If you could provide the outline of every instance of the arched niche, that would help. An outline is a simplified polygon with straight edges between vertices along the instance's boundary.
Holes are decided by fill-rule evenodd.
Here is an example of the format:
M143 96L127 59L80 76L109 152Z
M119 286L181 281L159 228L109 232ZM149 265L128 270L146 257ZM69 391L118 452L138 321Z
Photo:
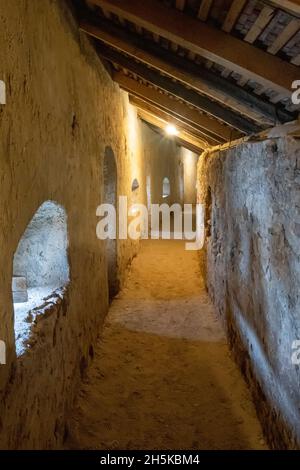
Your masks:
M55 291L66 286L69 281L68 240L67 217L65 210L62 206L52 201L46 201L37 210L24 232L19 242L13 258L12 294L14 307L14 321L17 356L24 351L24 342L28 337L30 329L30 318L33 319L33 313L39 309L45 302L45 298L49 297Z
M169 197L171 192L170 183L170 182L169 178L165 177L163 180L162 196L164 199Z
M139 188L139 183L137 178L135 178L132 183L132 187L131 188L133 192L138 190Z

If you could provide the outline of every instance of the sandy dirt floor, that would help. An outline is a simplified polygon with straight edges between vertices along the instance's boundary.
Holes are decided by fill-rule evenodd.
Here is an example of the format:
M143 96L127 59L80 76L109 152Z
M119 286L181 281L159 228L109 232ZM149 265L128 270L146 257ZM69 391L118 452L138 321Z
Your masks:
M134 260L127 284L112 304L87 377L78 394L77 402L69 422L69 436L67 447L73 449L261 449L267 449L247 386L231 357L220 322L215 313L201 278L197 253L185 251L182 241L144 241L138 257Z

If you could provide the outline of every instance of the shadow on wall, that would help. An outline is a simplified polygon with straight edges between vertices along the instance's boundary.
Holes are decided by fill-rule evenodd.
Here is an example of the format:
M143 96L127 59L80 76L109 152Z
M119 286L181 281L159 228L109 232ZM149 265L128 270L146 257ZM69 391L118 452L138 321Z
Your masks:
M103 200L105 204L112 204L117 209L117 167L114 153L111 147L106 147L105 151L103 167L104 192L104 196ZM109 297L110 303L119 290L118 268L117 261L117 239L106 239L107 273Z
M59 296L61 298L63 294L63 289L69 281L69 265L67 252L68 248L67 217L64 208L55 202L47 201L40 206L25 231L19 242L13 261L13 268L12 291L14 306L14 317L16 348L16 352L19 357L26 349L26 342L29 338L31 325L35 314L42 314L43 306L48 305L46 301L55 291L62 289Z

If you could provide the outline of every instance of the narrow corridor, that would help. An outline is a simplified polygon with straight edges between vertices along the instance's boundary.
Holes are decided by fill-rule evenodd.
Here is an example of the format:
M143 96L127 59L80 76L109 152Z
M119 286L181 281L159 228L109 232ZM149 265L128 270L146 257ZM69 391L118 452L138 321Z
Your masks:
M77 401L68 425L69 436L66 444L67 448L83 449L267 449L247 386L231 357L221 325L207 294L199 270L198 253L184 250L184 243L177 241L144 241L139 256L134 260L126 286L112 304L87 377L78 395Z

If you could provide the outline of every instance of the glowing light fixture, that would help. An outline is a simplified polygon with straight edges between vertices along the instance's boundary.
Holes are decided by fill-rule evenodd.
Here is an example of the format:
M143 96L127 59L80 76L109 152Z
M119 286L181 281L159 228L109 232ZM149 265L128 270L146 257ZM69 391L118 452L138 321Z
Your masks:
M174 136L178 135L178 131L176 127L174 125L170 124L168 124L165 129L166 133L170 136Z

